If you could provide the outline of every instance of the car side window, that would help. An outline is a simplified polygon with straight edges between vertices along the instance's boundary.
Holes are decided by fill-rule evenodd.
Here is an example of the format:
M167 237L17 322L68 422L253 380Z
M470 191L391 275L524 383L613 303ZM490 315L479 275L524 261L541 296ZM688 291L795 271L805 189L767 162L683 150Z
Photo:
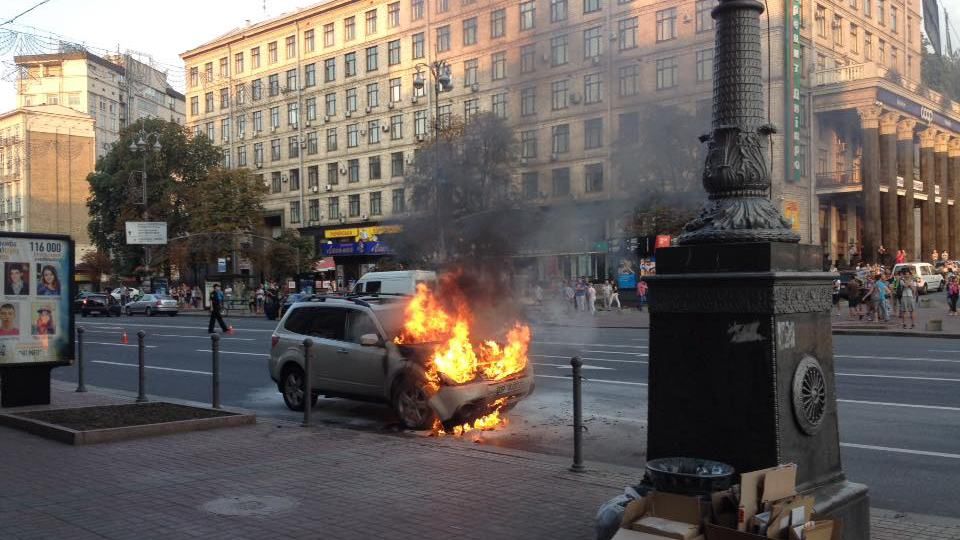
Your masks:
M370 293L377 293L381 292L381 285L382 287L381 281L368 281L363 292Z
M347 310L325 307L310 307L304 309L306 317L304 323L304 329L301 333L315 338L332 340L343 341L345 336L345 331Z
M362 311L351 310L348 317L347 336L346 340L353 343L360 344L361 337L366 334L379 334L376 324L368 314Z

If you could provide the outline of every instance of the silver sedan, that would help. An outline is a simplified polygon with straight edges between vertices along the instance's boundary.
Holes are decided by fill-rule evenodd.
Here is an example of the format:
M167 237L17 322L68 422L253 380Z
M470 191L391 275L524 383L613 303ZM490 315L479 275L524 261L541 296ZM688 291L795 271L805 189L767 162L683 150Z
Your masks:
M170 316L175 316L178 312L178 306L177 301L168 296L151 294L146 294L135 300L130 302L124 306L124 313L129 316L135 313L142 313L149 316L160 313L165 313Z

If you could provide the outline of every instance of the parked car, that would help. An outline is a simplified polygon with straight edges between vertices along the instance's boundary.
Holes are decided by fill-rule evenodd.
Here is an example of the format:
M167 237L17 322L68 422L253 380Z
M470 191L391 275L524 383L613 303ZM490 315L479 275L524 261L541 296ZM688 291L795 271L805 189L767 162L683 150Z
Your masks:
M437 418L446 426L453 426L491 412L494 401L500 398L508 400L503 408L507 410L533 391L534 381L532 364L510 378L495 381L478 378L463 384L456 384L443 376L435 395L428 391L425 366L431 350L430 346L400 346L392 342L402 325L405 298L354 298L316 297L309 301L292 304L272 335L269 371L288 408L296 411L303 410L306 400L313 406L320 395L378 401L390 404L404 425L412 429L430 429ZM303 341L309 337L315 342L311 350L311 394L308 401L304 396Z
M894 266L893 273L896 274L905 268L909 268L917 280L919 294L926 294L930 291L942 291L945 286L945 281L944 276L937 272L932 264L921 262L910 262L908 263L901 263Z
M124 287L117 287L110 292L110 294L115 300L119 302L121 300ZM141 291L136 288L127 288L129 298L135 298L141 295Z
M356 294L384 293L391 294L415 294L417 284L426 283L431 287L435 285L437 281L436 273L432 271L417 270L401 271L369 272L361 277L354 286L352 292Z
M160 313L164 313L170 316L174 316L178 314L178 308L177 301L171 297L165 295L145 294L136 300L128 303L124 307L124 313L129 316L135 313L142 313L148 316Z
M90 315L121 316L121 306L110 294L102 293L82 293L74 299L74 311L84 317Z

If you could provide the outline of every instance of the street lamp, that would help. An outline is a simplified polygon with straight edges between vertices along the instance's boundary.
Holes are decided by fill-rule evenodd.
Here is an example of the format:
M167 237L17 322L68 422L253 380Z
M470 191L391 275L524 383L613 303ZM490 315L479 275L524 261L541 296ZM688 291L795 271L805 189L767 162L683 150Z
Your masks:
M148 215L147 168L147 161L148 147L153 153L158 153L162 150L162 146L160 142L161 133L153 131L148 132L141 128L136 134L137 140L131 142L128 148L131 153L135 154L139 152L142 156L143 162L141 172L143 215L143 220L148 222ZM149 246L144 247L145 255L144 264L145 280L149 279L149 272L150 250ZM154 140L153 144L149 145L150 138Z
M439 94L453 90L454 86L452 81L451 66L444 60L439 60L429 64L419 63L415 66L417 70L413 85L415 89L422 90L427 82L421 70L425 69L430 75L433 82L431 96L434 106L434 142L438 142L441 128ZM435 213L439 235L439 251L438 258L441 263L446 260L445 228L440 216L440 193L443 182L437 173L439 158L437 154L438 148L434 147L435 168L434 172L435 190Z

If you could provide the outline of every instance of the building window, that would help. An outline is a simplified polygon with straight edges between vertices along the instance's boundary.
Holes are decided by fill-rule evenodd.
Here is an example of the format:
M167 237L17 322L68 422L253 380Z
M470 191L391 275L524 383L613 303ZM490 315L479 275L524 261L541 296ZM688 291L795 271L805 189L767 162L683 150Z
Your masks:
M388 21L387 19L388 28L397 28L400 24L400 2L395 2L388 4Z
M886 65L886 42L882 39L878 39L878 53L877 60L880 65Z
M402 89L401 91L402 79L400 78L393 78L389 80L390 97L390 101L396 103L401 101L402 97Z
M325 95L325 116L329 116L331 117L336 115L336 93L330 93Z
M561 22L566 20L568 16L568 0L550 0L550 19L551 23Z
M506 22L506 13L505 9L498 9L491 12L491 38L499 38L505 36Z
M370 72L378 70L378 46L373 46L366 49L366 71Z
M873 61L873 50L872 33L864 31L864 56L865 60L869 61ZM820 69L824 69L818 67Z
M296 36L290 36L286 38L285 43L286 59L290 59L296 56Z
M445 25L436 29L436 49L439 54L450 50L450 30L449 25Z
M254 164L258 167L262 166L264 160L263 143L258 143L253 144L253 150Z
M377 180L381 179L381 164L379 156L372 156L368 158L368 180Z
M237 167L247 167L246 146L241 146L236 148L237 160Z
M242 138L245 133L246 119L245 115L242 114L237 116L236 127L237 135Z
M340 218L339 203L339 197L328 197L328 208L327 217L331 220L335 220Z
M521 73L531 73L535 71L536 57L536 48L535 44L529 44L521 47L520 53L521 59Z
M280 127L280 117L279 106L275 106L270 108L270 115L271 127L275 129Z
M469 46L477 43L477 17L472 17L463 21L463 46Z
M190 68L190 86L195 87L199 86L199 72L198 67L195 66Z
M437 13L445 13L449 11L449 0L436 0L435 4Z
M566 64L568 60L568 36L565 34L551 38L551 66L557 66Z
M603 145L603 125L602 118L592 118L594 119L589 119L584 122L584 149L587 150L601 148Z
M397 115L392 115L390 119L391 121L390 130L391 128L391 140L401 140L403 137L403 116L399 114Z
M583 13L586 14L596 12L600 10L601 4L600 0L583 0Z
M896 6L891 6L890 10L891 10L890 26L893 33L898 33L898 10Z
M281 174L278 170L271 173L271 193L280 193L282 190L282 181Z
M569 168L560 168L551 170L552 190L552 195L555 197L564 197L570 195L570 179Z
M478 59L469 59L464 62L464 85L468 87L478 83Z
M832 30L832 38L835 45L839 46L843 46L843 25L841 17L835 15L833 19L831 28Z
M414 34L411 38L412 42L412 59L420 59L424 57L425 53L425 45L424 34L422 32Z
M438 106L438 113L437 118L439 128L446 128L452 126L452 106L449 104Z
M540 195L539 190L539 177L537 172L526 172L521 175L522 181L522 195L524 199L529 200L539 198Z
M308 220L311 222L317 222L320 220L319 199L314 198L308 200Z
M235 63L235 73L239 74L244 72L244 52L239 52L234 55Z
M326 151L336 151L338 147L337 140L337 128L328 128L326 135Z
M849 28L850 36L850 45L851 51L855 54L859 53L860 48L859 41L859 29L857 25L851 23Z
M497 116L501 118L507 118L507 92L494 94L492 97L492 112Z
M618 47L620 51L636 48L637 46L638 17L632 17L618 21Z
M714 49L712 48L696 51L696 71L697 81L700 82L707 81L712 79L714 53Z
M568 80L561 80L559 81L555 81L551 83L551 102L552 110L559 110L567 108L568 104Z
M305 87L312 87L316 85L316 63L310 63L305 66L304 69Z
M356 28L355 17L351 16L344 19L344 41L351 41L355 39L356 35Z
M711 14L712 9L717 5L717 0L697 0L695 5L696 15L696 32L699 33L714 30L714 21Z
M347 169L348 179L347 177L348 183L355 183L359 182L360 177L359 172L359 159L349 159Z
M634 96L640 93L640 66L634 65L620 67L620 96Z
M209 113L214 111L214 96L212 92L205 93L205 112Z
M395 40L388 42L388 65L392 66L400 64L401 60L401 55L400 40Z
M367 85L366 90L367 98L367 106L373 108L379 106L379 83L372 83Z
M315 33L313 29L309 29L304 32L304 46L305 52L313 52L315 49Z
M298 136L288 137L288 157L292 159L299 157L299 140Z
M255 133L260 133L263 129L263 120L262 111L254 111L252 114L253 124L253 128Z
M656 60L657 87L658 90L676 87L678 83L678 62L676 57L668 57Z
M212 62L205 63L205 83L213 83L213 66Z
M391 155L391 177L402 177L404 173L404 157L403 152L392 152Z
M392 208L394 214L399 214L405 212L406 202L404 188L397 189L392 189Z
M820 37L825 38L827 37L826 24L826 11L823 6L817 5L816 8L815 17L817 29L817 33Z
M324 82L334 82L336 79L336 64L334 58L324 60Z
M599 103L602 99L603 92L602 85L602 73L595 73L593 74L589 74L584 77L584 100L585 104L590 104Z
M521 90L521 116L528 116L536 114L536 87L526 87Z
M656 12L656 41L660 42L676 38L676 22L677 12L676 8L669 8Z
M359 144L359 127L357 123L347 125L347 148L356 148Z
M300 212L300 201L291 201L290 204L290 223L300 223L301 219Z
M229 140L230 128L231 119L228 117L221 120L221 136L224 142L226 142Z
M419 137L426 135L427 127L427 116L425 110L414 111L414 125L415 135Z
M260 100L262 97L262 79L256 79L251 82L251 95L253 100Z
M268 95L272 97L279 95L279 74L273 74L268 76Z
M585 191L588 193L595 193L603 190L603 168L602 164L591 164L585 166Z
M368 121L367 128L367 132L368 144L376 144L380 142L380 129L379 120L372 120Z
M598 57L602 54L601 37L601 29L600 25L595 27L584 30L583 35L584 58L593 58Z
M268 43L268 63L273 64L278 62L278 45L276 41Z
M551 127L552 140L552 144L551 146L553 154L561 154L569 152L569 137L570 133L568 123Z
M251 64L252 69L259 68L261 64L260 55L260 47L255 47L250 50Z
M318 152L318 136L316 131L311 131L307 133L307 155L316 155Z
M469 122L475 115L479 113L479 99L468 99L464 101L464 117L465 121Z
M289 191L300 191L300 169L290 169L288 173L289 177Z
M356 52L351 52L344 55L344 76L347 77L355 76L357 72L356 69Z
M273 139L270 141L271 145L271 161L277 161L281 159L281 146L280 139Z
M885 14L885 0L877 0L877 20L878 24L882 25L886 25Z
M375 216L382 215L382 209L381 192L379 191L369 193L369 203L370 215Z
M192 96L191 99L190 111L192 116L199 116L199 96Z
M298 73L296 69L292 69L287 71L286 76L286 91L295 91L298 87L297 79Z
M323 28L323 36L324 48L334 47L335 43L335 36L334 23L326 23Z
M424 15L424 0L411 0L411 20L417 21L422 19Z
M506 52L497 52L492 55L491 60L491 64L492 80L495 81L506 78Z
M376 9L370 10L365 13L365 35L370 36L374 35L377 31L377 16L378 14Z
M528 0L520 3L519 11L520 15L520 30L522 31L532 29L535 27L535 15L536 7L535 0Z
M521 132L521 150L520 154L522 158L528 159L537 158L537 130L526 130Z
M328 185L333 186L339 184L339 179L338 164L335 162L331 162L327 164L327 172L326 181Z

